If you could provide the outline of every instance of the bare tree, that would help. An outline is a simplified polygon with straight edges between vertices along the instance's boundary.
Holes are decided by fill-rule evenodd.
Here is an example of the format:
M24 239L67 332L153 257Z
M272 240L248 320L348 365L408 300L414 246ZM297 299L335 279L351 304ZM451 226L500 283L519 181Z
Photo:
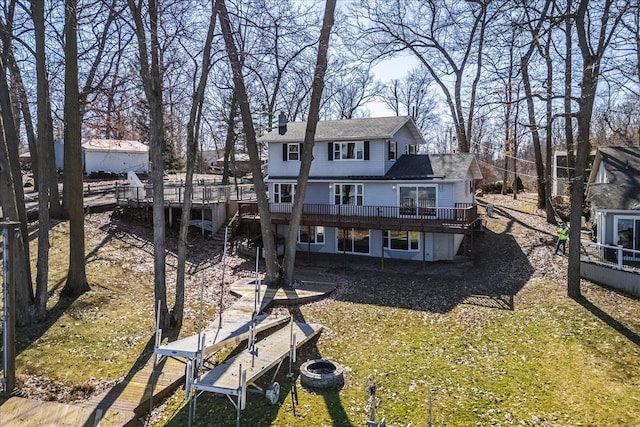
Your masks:
M317 124L319 120L319 111L324 85L324 78L327 66L327 55L332 26L333 26L336 0L326 0L324 17L318 47L317 61L314 74L309 115L307 122L296 189L296 194L289 223L288 236L286 240L286 248L283 263L284 275L283 279L285 284L293 283L293 278L295 262L297 237L302 214L302 210L313 156L313 149Z
M77 0L65 0L65 106L64 110L65 122L65 142L64 146L65 162L65 177L67 177L64 192L68 197L68 208L70 228L70 237L69 266L66 283L60 294L67 296L78 296L90 289L87 281L85 263L83 178L82 162L81 139L80 98L78 91L77 36Z
M433 82L431 75L422 68L416 68L408 72L404 79L400 80L393 80L384 88L381 98L384 103L393 111L398 115L406 115L411 117L424 134L438 121L435 112L437 105L437 101L430 87Z
M27 227L22 182L22 176L19 165L17 144L18 140L6 76L7 72L6 62L6 46L3 46L3 52L0 56L0 109L1 113L0 140L0 204L4 218L20 222L20 238L16 240L15 254L16 312L16 324L21 325L29 325L32 321L34 296L30 274Z
M185 265L187 249L186 245L191 209L192 183L197 151L197 144L202 112L202 108L207 80L211 65L211 53L214 35L215 25L220 0L211 0L211 14L209 25L202 55L202 61L197 86L192 96L192 102L187 129L187 155L184 199L178 244L178 262L176 280L176 290L175 303L171 315L171 321L175 326L180 327L182 323L184 308L184 289Z
M44 30L44 0L33 0L31 4L31 11L35 33L35 40L37 91L37 144L38 148L36 156L40 159L39 163L43 166L37 170L39 184L38 203L38 256L36 268L36 307L38 319L44 319L46 312L46 306L48 294L49 232L50 218L51 186L57 187L57 181L51 182L49 178L53 160L50 156L53 143L50 115L49 90L46 69L46 60Z
M528 44L528 47L520 59L520 65L528 113L528 126L531 133L534 148L537 180L538 208L541 209L546 206L546 194L544 170L544 166L541 149L540 138L536 117L534 102L529 71L529 66L532 56L539 44L539 39L544 26L551 3L551 0L546 0L542 8L539 12L524 5L525 21L531 35L531 40ZM553 218L550 205L547 210L547 216ZM517 188L514 187L514 196L517 192ZM551 81L547 81L547 85L551 86ZM550 126L549 122L546 126Z
M578 126L576 163L575 168L576 173L573 179L571 190L571 202L570 221L573 226L570 229L568 279L568 297L577 298L581 297L580 282L580 241L582 210L584 199L585 176L590 148L589 140L594 101L601 72L600 68L602 59L614 36L624 13L630 5L629 1L604 0L595 4L586 0L579 0L575 14L575 25L579 47L582 59L582 70L580 84L580 95L578 102L577 122Z
M391 56L399 52L407 51L413 54L431 75L444 96L453 122L460 152L469 152L471 129L474 119L478 86L481 75L486 31L489 24L506 3L497 1L443 2L432 0L421 2L402 2L382 3L362 0L356 12L359 16L364 9L364 18L353 17L360 25L362 43L353 44L367 53L367 57L373 60ZM468 90L468 99L463 100L463 90Z
M228 12L224 0L221 0L219 11L219 19L233 75L235 89L237 92L239 105L250 161L253 180L257 198L266 263L266 283L275 283L278 276L279 265L276 257L276 253L266 188L262 175L260 158L249 100L242 72L242 65L233 36Z
M166 254L164 205L163 158L163 102L162 80L160 64L159 15L158 6L155 0L128 0L128 5L133 18L132 23L137 39L140 63L140 72L145 94L149 109L149 135L150 141L151 177L153 192L154 266L154 300L160 302L159 312L155 314L160 318L160 327L165 330L169 324L166 290L166 268L165 264ZM147 25L148 29L149 42L147 42ZM148 23L143 19L148 18Z

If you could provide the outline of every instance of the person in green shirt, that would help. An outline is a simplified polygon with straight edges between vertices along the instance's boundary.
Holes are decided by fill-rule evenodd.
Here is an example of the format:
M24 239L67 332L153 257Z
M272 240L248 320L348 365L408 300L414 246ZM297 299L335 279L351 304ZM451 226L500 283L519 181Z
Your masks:
M563 255L564 254L566 254L566 243L569 238L569 229L565 223L561 223L561 227L558 231L558 237L555 250L555 254L557 254L559 250L560 246L562 246Z

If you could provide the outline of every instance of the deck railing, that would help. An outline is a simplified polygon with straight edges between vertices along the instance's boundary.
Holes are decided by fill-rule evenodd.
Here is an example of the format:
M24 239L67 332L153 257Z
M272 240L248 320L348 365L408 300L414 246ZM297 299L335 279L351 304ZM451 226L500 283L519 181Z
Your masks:
M225 202L229 200L255 200L255 191L252 184L232 185L194 184L191 198L192 202L211 203ZM132 186L128 184L121 184L116 186L115 190L117 203L142 202L147 202L149 203L153 201L153 189L150 183L142 186ZM184 200L184 196L185 184L164 183L164 200L167 202L174 202L181 204Z
M302 225L320 225L342 227L381 229L432 230L439 228L453 230L466 230L472 228L478 219L477 212L477 204L459 204L455 207L434 207L427 209L413 209L409 210L405 207L314 204L304 204L301 222ZM291 215L292 203L270 203L272 222L288 223ZM257 203L239 203L240 215L247 217L257 217L258 213Z
M640 273L640 251L628 249L622 246L618 246L602 244L586 241L581 241L581 260L607 266L615 269L631 271Z

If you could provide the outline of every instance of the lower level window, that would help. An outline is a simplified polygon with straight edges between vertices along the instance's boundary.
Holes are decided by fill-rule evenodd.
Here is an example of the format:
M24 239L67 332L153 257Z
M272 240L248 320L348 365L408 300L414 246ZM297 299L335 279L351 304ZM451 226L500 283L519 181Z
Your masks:
M324 244L325 240L325 232L323 226L301 226L299 229L298 238L298 242L301 243L320 244Z
M369 229L338 229L338 243L337 247L339 252L360 253L367 254L370 252L369 247Z
M384 234L384 247L387 249L411 251L417 251L419 248L419 232L413 231L386 231Z

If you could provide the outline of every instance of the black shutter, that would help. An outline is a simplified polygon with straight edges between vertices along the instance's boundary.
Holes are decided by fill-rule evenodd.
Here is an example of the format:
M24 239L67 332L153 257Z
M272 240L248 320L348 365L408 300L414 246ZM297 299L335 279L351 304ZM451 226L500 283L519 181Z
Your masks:
M364 160L369 160L370 158L370 141L364 141Z
M282 160L285 161L289 160L288 159L288 144L284 143L283 146L283 153L282 151L283 156Z
M299 155L298 160L302 161L303 145L305 144L301 143L299 145Z
M333 160L333 143L329 142L328 145L328 160L331 161Z

